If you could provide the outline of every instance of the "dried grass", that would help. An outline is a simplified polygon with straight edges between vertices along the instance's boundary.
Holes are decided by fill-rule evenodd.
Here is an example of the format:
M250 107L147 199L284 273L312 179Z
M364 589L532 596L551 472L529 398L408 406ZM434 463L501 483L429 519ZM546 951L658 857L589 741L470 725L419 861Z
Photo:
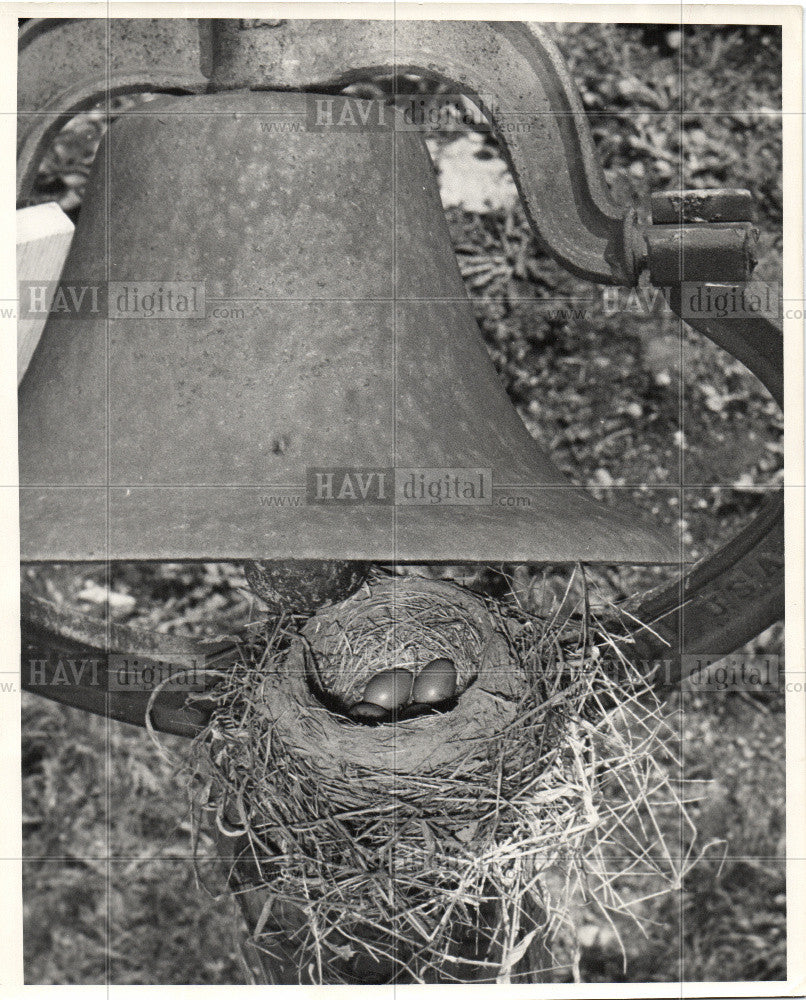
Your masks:
M254 945L270 958L283 982L530 982L549 977L552 939L571 922L571 899L580 892L606 915L631 910L619 894L620 879L646 875L653 892L675 889L694 860L665 841L669 810L688 823L680 785L670 778L670 732L654 694L621 652L617 623L599 621L584 598L579 614L549 622L443 583L400 577L373 581L368 590L317 616L298 634L284 626L244 649L242 662L220 679L212 722L196 743L199 768L210 775L219 836L235 846L234 885L249 897ZM371 727L356 723L322 703L321 683L350 705L368 672L448 654L459 664L464 691L451 712Z

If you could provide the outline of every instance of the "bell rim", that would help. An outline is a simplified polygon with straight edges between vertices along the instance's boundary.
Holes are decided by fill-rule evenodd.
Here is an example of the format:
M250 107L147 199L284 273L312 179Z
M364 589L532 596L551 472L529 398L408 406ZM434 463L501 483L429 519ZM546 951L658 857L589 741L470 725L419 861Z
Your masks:
M647 524L641 513L622 502L618 509L598 503L576 486L534 488L529 507L443 505L437 506L304 504L266 508L260 499L271 495L271 487L185 488L22 487L20 514L21 562L62 561L238 561L246 559L333 559L377 562L605 564L668 565L692 562L669 531Z

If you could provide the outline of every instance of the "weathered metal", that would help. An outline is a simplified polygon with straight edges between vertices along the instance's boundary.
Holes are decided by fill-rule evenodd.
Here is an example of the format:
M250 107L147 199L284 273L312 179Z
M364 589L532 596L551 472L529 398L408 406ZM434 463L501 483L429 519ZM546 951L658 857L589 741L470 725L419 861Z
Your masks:
M195 19L128 18L49 18L28 20L19 33L17 124L17 203L25 203L35 180L37 168L53 137L73 116L100 103L107 105L117 95L147 92L200 93L206 88L207 78L202 71L202 61L209 75L209 60L202 60L202 50L209 50L209 22L202 25Z
M737 314L722 316L694 314L684 301L682 289L678 286L668 289L668 302L673 312L684 319L686 323L744 364L761 382L782 410L784 405L784 344L783 333L780 323L770 316ZM703 282L700 289L699 284L692 294L701 294L704 301L710 293L712 302L721 294L729 296L742 290L741 284L720 285Z
M733 652L783 617L785 605L784 568L784 506L782 493L777 490L754 519L725 545L690 568L681 580L657 588L635 601L631 610L645 626L636 632L630 654L636 662L656 671L658 685L677 685L682 678Z
M662 192L653 192L650 199L652 222L658 224L705 223L754 221L754 201L750 191L743 189L693 189L684 191Z
M22 559L301 559L663 562L675 560L678 552L624 503L609 510L569 483L525 430L489 360L461 280L422 136L397 129L311 128L312 97L298 93L236 92L153 102L115 122L96 160L62 282L66 288L115 284L112 319L93 313L51 318L19 391ZM135 309L133 288L183 281L206 291L206 307L192 319L175 312L120 318L121 296ZM437 488L421 494L420 469Z
M24 689L64 704L143 727L148 713L153 729L189 737L195 735L206 721L210 706L200 697L215 681L217 669L222 669L237 656L237 646L231 642L208 642L139 631L110 622L71 614L43 600L23 593L21 614L22 626L21 682ZM150 707L152 693L159 688ZM191 694L195 703L187 704Z
M562 57L542 25L510 22L374 20L340 21L336 31L331 20L283 20L265 25L234 19L213 21L211 89L329 90L377 73L414 73L443 82L455 93L477 97L508 160L533 230L545 251L578 276L606 284L633 284L636 277L629 240L624 236L633 216L629 208L613 202L597 160L584 108Z
M656 193L652 198L653 225L646 230L651 279L666 286L669 305L687 324L741 361L763 384L781 409L784 405L783 330L772 316L747 314L743 308L725 309L725 315L715 315L717 310L692 310L690 296L701 302L743 303L742 295L754 268L757 233L752 224L754 208L750 193L742 189ZM634 654L656 667L659 682L672 685L709 662L730 653L783 617L785 606L784 567L784 493L777 489L750 523L720 549L686 570L681 579L644 595L635 605L636 617L647 626L636 633ZM687 290L680 286L686 280L693 284Z
M654 225L646 230L647 257L650 279L657 286L666 287L684 282L740 282L749 280L756 263L756 250L759 232L750 222L714 223Z
M249 588L267 605L270 615L311 614L327 603L338 603L351 595L367 580L372 564L355 561L289 559L291 560L257 561L248 560L243 565Z
M757 316L731 304L743 305L742 294L752 276L758 233L752 225L755 213L752 195L744 189L714 189L654 193L651 198L653 224L645 232L647 247L643 259L656 283L665 286L671 309L689 325L740 360L767 388L779 406L783 408L783 333L779 323L766 310ZM686 297L696 296L699 304L722 300L730 305L720 317L715 309L692 309ZM692 284L685 294L680 286L684 280Z

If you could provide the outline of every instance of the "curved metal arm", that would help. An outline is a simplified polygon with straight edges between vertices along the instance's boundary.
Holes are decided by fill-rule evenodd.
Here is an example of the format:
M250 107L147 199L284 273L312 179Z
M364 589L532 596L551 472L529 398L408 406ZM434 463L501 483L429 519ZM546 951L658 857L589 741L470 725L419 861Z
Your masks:
M783 495L781 490L775 494L745 528L717 551L699 561L681 578L645 594L630 609L637 619L646 625L633 636L634 646L625 651L654 675L658 685L673 685L689 674L733 652L783 617L785 605L784 578L784 512Z
M508 22L394 21L264 21L222 20L212 22L213 66L210 89L333 89L377 73L413 73L444 82L457 92L479 99L506 156L534 233L545 251L579 277L606 284L634 284L635 278L627 220L630 211L612 201L595 154L587 119L577 92L560 54L541 26Z
M39 163L53 137L76 114L116 95L150 91L177 94L203 92L208 82L201 70L201 34L198 21L189 19L101 19L33 19L20 31L18 73L18 120L17 196L18 204L29 197Z
M238 654L236 642L209 642L145 632L62 611L49 602L22 593L22 621L21 684L24 689L70 706L142 727L148 715L154 729L192 738L204 726L211 706L199 698L218 675L214 672L234 662ZM193 704L188 704L188 695L194 695ZM153 692L159 689L151 703Z
M762 317L724 318L699 317L694 318L683 315L685 323L737 359L756 376L782 410L784 403L784 345L782 329L772 320ZM670 308L680 317L682 312L679 289L672 289L669 298Z
M708 661L730 653L783 617L785 606L784 571L784 493L778 489L746 527L720 549L699 561L679 580L646 594L635 609L636 618L650 627L634 636L639 657L664 665L659 678L673 684ZM681 285L672 285L668 295L670 307L687 324L742 362L761 382L783 410L784 384L784 351L783 330L768 318L742 315L721 318L691 314L685 310ZM683 241L709 229L712 223L749 226L753 215L752 197L745 191L705 191L653 195L653 217L663 230L675 229ZM734 285L708 285L700 278L694 287L713 296L736 289ZM667 225L671 217L679 220L676 227ZM734 276L738 277L744 266L741 262Z

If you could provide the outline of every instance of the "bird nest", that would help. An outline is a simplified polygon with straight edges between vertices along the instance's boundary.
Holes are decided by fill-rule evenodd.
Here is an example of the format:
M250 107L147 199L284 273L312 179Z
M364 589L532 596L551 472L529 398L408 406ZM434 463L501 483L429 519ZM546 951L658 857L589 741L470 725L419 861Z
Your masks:
M684 816L658 703L646 683L619 651L612 622L606 627L586 608L562 622L544 620L444 583L399 577L374 581L348 600L315 615L298 634L280 627L242 650L241 662L222 675L210 724L196 743L223 855L230 859L231 882L250 918L253 946L271 966L275 981L284 983L534 981L549 977L552 940L569 920L571 897L578 888L605 914L624 909L611 855L632 878L643 872L657 891L677 886L690 859L665 842L664 828L674 840ZM411 668L440 655L456 663L460 690L449 711L369 727L351 719L347 711L374 670L391 666Z

